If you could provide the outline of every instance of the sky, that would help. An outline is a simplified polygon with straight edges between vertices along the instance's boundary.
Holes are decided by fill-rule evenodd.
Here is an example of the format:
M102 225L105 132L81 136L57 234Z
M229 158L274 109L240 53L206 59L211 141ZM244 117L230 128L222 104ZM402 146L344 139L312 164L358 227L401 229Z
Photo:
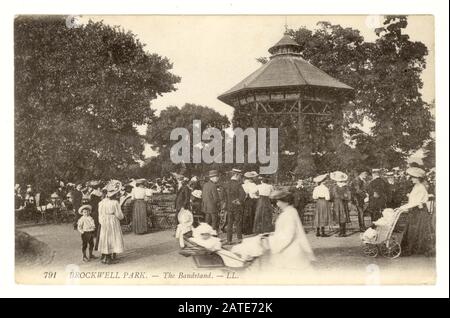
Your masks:
M148 15L128 16L117 15L113 16L82 16L81 23L91 19L95 21L103 20L105 24L122 26L126 31L132 31L142 43L146 44L145 50L167 57L173 64L172 72L181 77L181 82L176 85L177 91L165 94L152 102L152 108L159 111L169 106L182 106L186 103L193 103L210 107L232 119L233 108L218 100L217 96L226 91L261 66L255 58L270 55L267 50L281 38L286 24L293 29L303 27L314 29L319 21L326 21L359 30L366 41L373 41L377 38L373 30L381 25L384 17L375 15L340 15L252 16L247 15L231 16L213 16L199 15L195 16L177 15L168 16L158 15ZM424 100L430 102L434 99L434 21L432 16L409 16L406 31L412 41L421 41L428 47L427 66L421 77L424 83L422 92ZM147 157L155 154L147 144L144 154ZM145 127L139 127L140 133L145 133Z

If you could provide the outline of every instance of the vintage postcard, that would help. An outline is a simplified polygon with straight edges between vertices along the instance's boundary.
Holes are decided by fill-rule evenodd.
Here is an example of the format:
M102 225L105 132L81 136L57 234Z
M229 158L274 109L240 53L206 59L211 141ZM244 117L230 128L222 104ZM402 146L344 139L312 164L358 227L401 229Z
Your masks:
M435 134L434 19L432 15L197 15L18 15L14 18L15 250L15 272L17 284L140 285L394 285L434 285L436 281Z

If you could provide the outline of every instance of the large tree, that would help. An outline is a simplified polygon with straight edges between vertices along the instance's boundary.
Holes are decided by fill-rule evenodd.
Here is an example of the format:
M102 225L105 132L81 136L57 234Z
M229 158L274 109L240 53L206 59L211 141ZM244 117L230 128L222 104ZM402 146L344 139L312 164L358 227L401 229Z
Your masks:
M423 85L420 75L426 66L425 58L428 53L426 46L422 42L413 41L404 33L407 23L407 16L386 16L382 27L375 30L377 38L374 42L365 41L359 30L319 21L317 30L310 30L303 27L297 30L290 30L290 34L302 47L301 56L306 60L337 79L355 88L355 96L351 103L334 105L335 112L329 120L317 117L309 117L305 123L312 142L312 152L317 170L309 174L337 169L348 170L355 166L372 167L390 167L398 165L412 152L422 147L434 128L429 106L422 98L420 90ZM296 151L296 131L295 122L283 127L284 135L291 138L280 138L280 148L284 151ZM297 163L294 156L285 156L281 161L283 170L294 170ZM357 128L365 122L370 122L372 126L368 134ZM266 125L273 126L276 119L272 117ZM233 120L234 124L241 121L239 114ZM265 63L266 59L260 57L259 62ZM351 147L344 140L350 141Z
M148 165L153 165L158 160L159 174L163 175L173 171L185 172L189 174L201 174L208 169L217 168L224 165L213 164L209 165L189 163L176 165L170 160L170 149L178 141L170 140L171 131L176 128L186 128L192 137L193 129L193 120L201 120L201 130L211 127L223 130L231 125L228 118L209 107L187 103L181 109L175 106L171 106L161 111L160 116L155 120L153 124L148 126L146 138L152 149L158 152L157 160L152 160ZM148 167L149 172L155 170L151 167ZM192 150L190 154L192 158ZM191 150L193 146L191 143Z
M76 27L67 27L65 17L60 16L42 17L20 16L14 21L15 51L15 148L16 178L18 182L28 182L40 185L49 180L59 179L77 181L89 178L108 178L142 157L144 141L137 132L136 125L151 124L155 117L149 103L163 93L173 91L180 78L169 72L172 66L168 59L147 51L133 33L98 22L92 22Z

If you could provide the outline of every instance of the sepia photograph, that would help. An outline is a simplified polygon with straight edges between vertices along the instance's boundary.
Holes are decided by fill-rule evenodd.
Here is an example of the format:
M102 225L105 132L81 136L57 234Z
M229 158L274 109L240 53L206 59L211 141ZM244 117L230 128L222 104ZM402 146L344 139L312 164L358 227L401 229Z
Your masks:
M34 285L436 285L437 227L441 211L436 210L436 189L435 20L432 14L334 15L111 15L17 14L14 21L14 186L15 249L15 283Z

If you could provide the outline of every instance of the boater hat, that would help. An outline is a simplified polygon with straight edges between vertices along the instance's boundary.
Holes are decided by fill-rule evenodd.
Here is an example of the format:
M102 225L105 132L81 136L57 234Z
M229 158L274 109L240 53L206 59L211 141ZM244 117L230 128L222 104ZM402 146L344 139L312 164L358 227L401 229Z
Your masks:
M289 195L290 193L289 191L283 190L276 190L272 192L271 193L269 196L270 199L272 199L276 200L281 199Z
M335 181L338 182L344 182L348 180L348 175L340 171L335 171L330 174L330 178Z
M258 176L258 173L254 171L249 171L251 172L246 172L244 175L245 178L254 178Z
M425 176L425 171L423 169L416 167L411 167L406 170L406 173L413 177L420 178L426 177Z
M146 183L146 179L142 178L135 181L136 186Z
M192 191L191 195L196 198L201 199L202 197L202 191L200 190L196 190Z
M106 188L105 186L107 192L106 196L109 197L111 197L120 192L122 185L120 181L116 180L112 180L107 184Z
M319 183L323 182L328 176L328 174L321 174L323 175L316 176L313 180L314 182Z
M235 168L234 167L231 171L232 173L241 174L242 172L242 170Z
M78 209L78 213L81 214L82 214L83 210L87 209L88 210L91 212L92 212L92 206L90 205L83 205Z

